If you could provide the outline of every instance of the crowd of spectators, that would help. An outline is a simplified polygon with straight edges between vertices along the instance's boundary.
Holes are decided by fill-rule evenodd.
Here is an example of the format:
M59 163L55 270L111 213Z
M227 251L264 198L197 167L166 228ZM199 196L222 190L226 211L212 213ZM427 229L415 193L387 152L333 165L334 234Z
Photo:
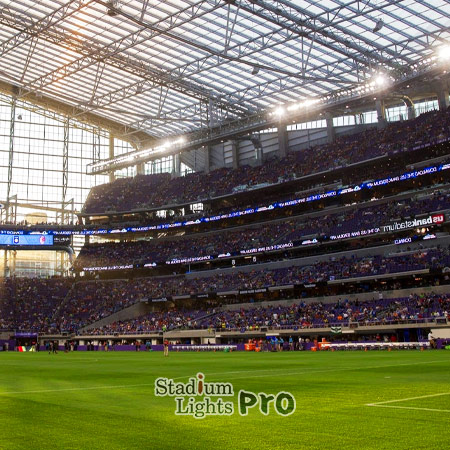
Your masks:
M318 260L307 265L270 269L256 268L250 271L238 271L220 272L210 276L187 277L183 275L126 280L79 282L70 289L72 282L68 280L38 280L6 279L0 301L0 328L47 332L67 331L72 332L97 321L139 301L181 295L188 295L267 288L277 286L304 284L404 272L414 272L424 269L434 270L450 267L450 257L449 248L420 249L419 250L384 256L380 255L359 257L355 256Z
M111 324L96 328L88 328L83 334L95 335L104 334L141 334L150 333L158 331L168 331L176 329L197 329L204 328L203 317L211 314L211 312L200 310L174 310L165 311L158 311L147 314L134 319L123 321L118 321Z
M80 282L76 284L67 297L58 315L58 324L61 331L68 331L72 332L86 325L97 321L129 306L143 299L148 297L147 284L123 280L114 280L112 281L102 281Z
M450 295L438 295L433 293L428 295L411 295L405 298L387 299L379 299L368 301L351 301L344 299L337 302L328 304L320 302L308 303L301 302L283 306L258 306L247 309L210 311L182 311L156 312L126 321L116 322L98 328L87 330L88 334L102 335L119 334L142 334L179 328L190 329L206 329L222 331L238 330L242 332L258 330L262 327L270 329L299 329L338 326L347 326L350 322L362 325L383 325L413 322L418 323L438 317L450 318Z
M200 325L204 327L223 330L231 329L250 330L258 329L262 327L277 328L285 328L289 327L304 328L338 326L346 326L351 322L356 322L361 325L385 325L395 323L418 322L439 317L448 317L450 313L450 295L433 295L428 296L424 295L419 296L413 295L407 298L389 299L380 299L362 302L357 301L351 302L346 300L331 304L317 303L304 303L287 306L268 306L236 311L223 311L210 318L205 319Z
M231 254L236 255L241 251L281 244L293 243L309 236L330 236L387 225L392 221L427 213L450 209L450 194L438 191L433 194L420 199L395 200L374 206L370 203L355 206L342 212L332 213L313 218L303 216L246 228L213 232L199 236L187 235L182 237L124 242L98 243L84 246L73 264L78 271L86 268L164 262L177 259Z
M51 333L59 330L59 324L56 318L58 310L69 291L72 285L71 279L57 278L52 279L6 278L2 287L2 292L0 296L0 329L14 329L18 331L41 332Z
M272 184L286 181L326 170L330 170L383 155L409 151L420 146L440 142L450 137L449 119L450 111L433 111L421 115L414 120L391 123L383 130L369 129L357 134L341 136L334 142L290 153L284 158L279 159L275 157L258 167L243 166L236 169L220 168L207 173L197 172L181 177L172 178L171 174L165 173L161 174L139 175L133 178L118 179L113 182L94 187L91 191L83 208L83 212L89 214L107 212L121 212L139 209L147 209L182 203L195 202L218 196L229 194L238 189L263 184Z

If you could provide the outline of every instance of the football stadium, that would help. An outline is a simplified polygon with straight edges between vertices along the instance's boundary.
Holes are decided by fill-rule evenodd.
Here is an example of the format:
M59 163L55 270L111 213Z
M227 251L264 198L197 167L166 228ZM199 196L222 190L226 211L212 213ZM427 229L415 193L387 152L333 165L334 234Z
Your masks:
M257 449L413 449L442 450L449 447L450 399L450 0L0 0L0 450Z

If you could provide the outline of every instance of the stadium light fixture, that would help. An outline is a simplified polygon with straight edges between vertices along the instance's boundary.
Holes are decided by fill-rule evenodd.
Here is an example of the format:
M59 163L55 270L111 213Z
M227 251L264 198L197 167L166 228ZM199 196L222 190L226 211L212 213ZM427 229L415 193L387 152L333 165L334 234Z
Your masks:
M287 111L294 111L299 109L301 105L299 103L296 103L292 104L287 107Z
M380 73L376 75L374 79L375 83L378 87L383 87L387 85L388 81L388 79L386 75L382 73Z
M280 107L282 106L278 107L274 112L274 116L275 115L280 117L284 115L286 111L285 111L284 107Z
M443 61L447 61L450 60L450 44L446 44L448 45L441 46L438 50L438 55L439 59Z
M295 111L301 108L306 108L314 105L320 102L320 99L316 98L309 98L311 99L306 99L300 102L289 105L286 109L290 112L291 111Z

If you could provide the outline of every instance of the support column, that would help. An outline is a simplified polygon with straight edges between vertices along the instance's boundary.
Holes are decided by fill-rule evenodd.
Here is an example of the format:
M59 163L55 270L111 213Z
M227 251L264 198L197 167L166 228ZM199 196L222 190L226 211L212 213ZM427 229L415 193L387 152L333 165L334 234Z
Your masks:
M10 124L9 147L8 171L7 188L7 193L6 197L8 201L11 195L12 172L14 152L14 139L15 127L16 99L14 96L13 98L11 106ZM8 220L8 210L7 215L6 220Z
M114 136L111 132L109 135L109 157L110 159L114 158L115 154L114 149ZM113 182L115 179L115 175L114 171L110 171L112 172L109 172L109 182Z
M173 174L177 177L179 177L181 174L181 156L180 154L177 154L173 155Z
M213 102L211 98L209 98L208 107L209 126L211 128L213 128L215 124L214 107L214 106Z
M11 223L16 224L17 220L17 202L18 204L17 194L16 194L7 198L6 205L6 223L10 222Z
M144 163L140 163L136 165L136 174L139 175L144 175L145 173L145 165Z
M288 152L288 138L287 127L286 123L284 123L280 122L278 126L278 143L279 147L278 154L279 152L279 157L282 158L286 157Z
M8 259L8 250L5 249L4 252L4 257L3 266L4 264L3 271L4 272L3 274L4 278L7 278L9 276Z
M15 276L16 272L16 268L17 252L16 250L11 250L10 252L9 265L9 269L10 275L11 277Z
M66 198L68 183L69 146L69 118L66 118L64 122L64 130L63 153L63 157L62 180L62 192L61 215L61 224L64 224L66 216L65 212Z
M412 100L407 96L405 96L404 95L403 100L407 109L407 119L410 120L414 119L416 117L414 104Z
M263 155L262 146L259 144L255 144L255 157L257 164L258 165L262 165L263 161Z
M238 160L239 155L238 150L239 152L238 145L238 141L233 140L232 142L231 140L232 153L233 169L237 169L239 166L239 158Z
M327 139L328 143L333 143L335 140L335 130L333 122L333 118L331 114L328 112L326 112L325 115L327 131Z
M211 147L210 145L206 145L204 149L205 168L205 170L204 168L205 173L209 173L211 169Z
M439 108L440 111L444 111L448 108L450 104L449 99L449 88L447 84L448 83L443 82L441 83L440 83L436 86L437 96Z
M383 100L377 98L376 103L376 107L378 124L378 128L381 129L385 128L387 124L385 112L385 105Z

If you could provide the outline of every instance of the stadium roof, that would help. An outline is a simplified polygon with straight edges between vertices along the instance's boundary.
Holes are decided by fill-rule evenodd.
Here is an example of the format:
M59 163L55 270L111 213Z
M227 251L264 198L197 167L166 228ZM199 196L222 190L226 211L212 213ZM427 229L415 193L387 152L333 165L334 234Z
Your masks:
M143 132L156 139L206 129L217 124L247 117L282 104L316 98L360 85L381 71L394 78L405 74L417 63L432 55L450 39L450 2L445 0L376 0L372 1L338 0L305 1L301 0L164 0L87 0L59 1L1 0L0 5L0 81L14 87L17 98L50 99L68 105L71 116L80 117L89 113L124 126L125 134Z

